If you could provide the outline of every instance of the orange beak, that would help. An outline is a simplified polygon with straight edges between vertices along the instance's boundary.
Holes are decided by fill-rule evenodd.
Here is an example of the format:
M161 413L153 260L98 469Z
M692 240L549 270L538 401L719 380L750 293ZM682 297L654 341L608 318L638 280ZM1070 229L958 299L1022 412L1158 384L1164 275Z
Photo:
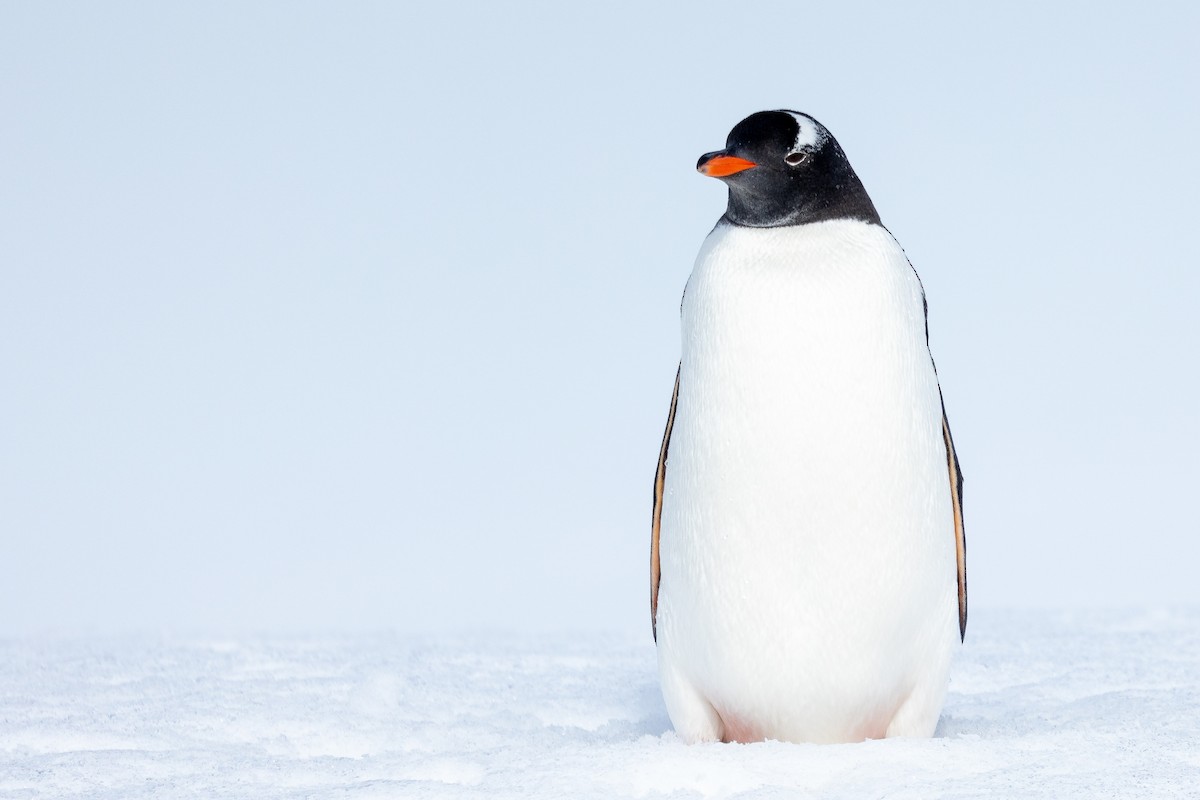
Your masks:
M712 152L701 157L697 165L697 171L707 176L717 178L729 176L757 166L755 162L726 154L722 151Z

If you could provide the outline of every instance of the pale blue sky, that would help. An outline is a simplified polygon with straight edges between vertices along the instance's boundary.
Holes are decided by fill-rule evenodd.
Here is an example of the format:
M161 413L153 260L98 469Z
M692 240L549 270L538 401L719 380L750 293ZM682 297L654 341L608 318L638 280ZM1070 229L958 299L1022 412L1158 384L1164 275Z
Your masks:
M699 245L724 206L724 188L692 170L742 116L764 108L791 107L817 116L840 140L888 226L904 246L927 287L933 346L964 471L972 607L1200 604L1196 450L1200 288L1194 232L1200 181L1197 39L1200 17L1194 4L947 4L920 8L830 3L696 4L93 4L7 3L0 14L0 633L327 629L602 628L648 634L648 556L651 479L678 355L678 299Z

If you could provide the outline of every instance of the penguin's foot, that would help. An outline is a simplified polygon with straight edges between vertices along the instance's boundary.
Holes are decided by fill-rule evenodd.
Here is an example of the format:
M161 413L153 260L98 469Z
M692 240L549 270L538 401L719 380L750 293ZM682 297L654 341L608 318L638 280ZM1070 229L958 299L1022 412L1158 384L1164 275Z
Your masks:
M941 707L941 697L932 697L928 687L919 686L911 692L898 709L887 728L885 736L889 738L901 736L928 738L932 736L936 727Z
M661 674L663 693L669 716L678 735L689 745L704 742L717 742L725 740L725 730L721 718L710 702L685 678L673 669L664 669Z
M766 737L752 724L747 720L743 720L726 713L721 716L723 730L722 741L728 743L749 743L765 741Z

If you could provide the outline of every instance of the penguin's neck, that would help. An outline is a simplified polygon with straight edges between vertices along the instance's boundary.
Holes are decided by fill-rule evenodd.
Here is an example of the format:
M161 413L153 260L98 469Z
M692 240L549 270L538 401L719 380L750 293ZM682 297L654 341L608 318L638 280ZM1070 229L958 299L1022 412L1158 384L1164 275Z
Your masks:
M755 193L730 187L727 209L723 219L732 224L747 227L780 227L843 219L862 221L871 224L882 225L880 217L858 176L844 159L834 161L830 168L808 177L803 184L788 187L789 191Z

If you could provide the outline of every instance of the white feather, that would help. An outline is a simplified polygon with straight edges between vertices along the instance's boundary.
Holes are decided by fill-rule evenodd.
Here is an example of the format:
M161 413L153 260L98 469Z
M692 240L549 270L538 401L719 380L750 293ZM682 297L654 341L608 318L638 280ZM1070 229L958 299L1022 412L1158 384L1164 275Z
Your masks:
M799 127L792 150L798 151L806 147L814 148L818 147L825 137L821 128L815 120L801 113L788 111L787 113L795 119Z
M920 283L896 241L879 225L840 220L799 226L760 229L721 224L706 238L684 294L681 385L667 464L660 550L662 569L658 617L658 651L667 707L677 729L687 740L764 738L819 742L852 741L891 735L931 735L942 705L957 628L955 539L938 388L927 345Z

